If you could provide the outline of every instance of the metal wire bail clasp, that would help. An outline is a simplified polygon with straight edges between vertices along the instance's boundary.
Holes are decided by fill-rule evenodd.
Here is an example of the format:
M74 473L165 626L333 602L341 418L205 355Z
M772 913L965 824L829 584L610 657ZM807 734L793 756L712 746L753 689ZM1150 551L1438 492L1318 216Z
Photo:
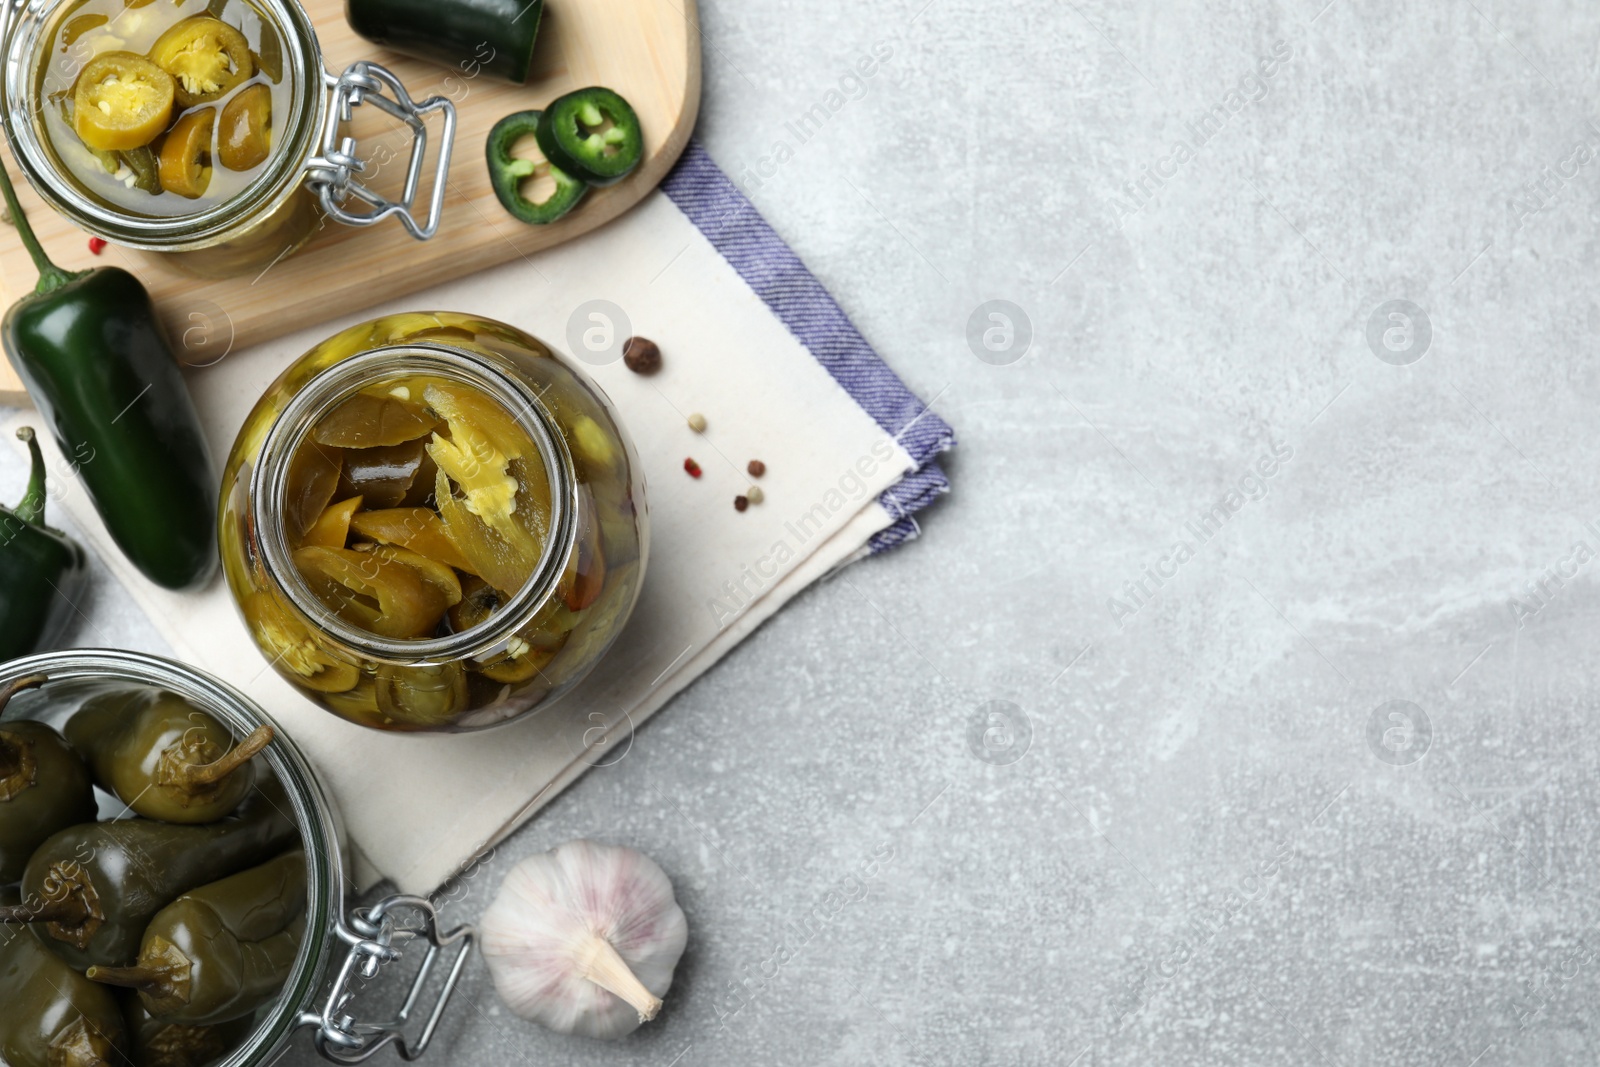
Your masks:
M327 1060L341 1064L359 1064L392 1043L403 1060L413 1061L425 1053L475 945L476 928L464 924L441 934L434 905L425 898L398 895L385 898L370 909L354 912L337 933L351 947L319 1012L302 1012L297 1024L316 1028L313 1042ZM383 967L401 958L404 944L424 938L429 946L402 1007L390 1020L375 1023L359 1021L347 1011L358 986L377 977ZM404 1029L443 948L460 943L440 994L419 1036L412 1043L404 1035ZM414 912L418 920L413 925L399 926L391 913L398 911Z
M415 239L426 240L436 234L441 218L456 126L456 111L451 101L438 95L416 104L398 78L386 68L366 60L353 64L337 78L325 74L332 96L321 144L321 154L307 162L308 186L317 193L328 217L351 226L369 226L395 215ZM412 148L401 201L395 202L371 190L357 178L368 173L372 161L358 157L356 139L342 134L342 125L351 121L352 109L365 103L373 105L407 125L412 132ZM413 212L422 177L428 138L423 116L434 111L442 111L444 124L432 196L425 223L419 223ZM344 205L352 197L372 207L370 211L351 211Z

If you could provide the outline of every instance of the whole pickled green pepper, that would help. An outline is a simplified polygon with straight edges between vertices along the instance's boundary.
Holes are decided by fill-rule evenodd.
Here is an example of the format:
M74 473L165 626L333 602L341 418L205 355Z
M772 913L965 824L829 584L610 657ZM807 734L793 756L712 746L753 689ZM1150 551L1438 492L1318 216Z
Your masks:
M62 830L45 841L29 861L22 880L23 904L0 910L0 921L34 923L36 935L75 968L122 964L137 957L143 932L156 913L183 893L262 862L296 843L297 831L289 813L292 809L276 778L269 778L235 816L204 826L184 826L139 819L95 823Z
M131 1062L137 1067L204 1067L220 1060L230 1051L242 1043L254 1027L254 1020L251 1016L212 1026L194 1026L156 1017L147 1012L136 993L122 997L123 1014L131 1046Z
M0 1058L13 1067L122 1067L129 1046L118 1001L109 988L91 981L71 968L20 925L0 923ZM16 898L0 895L0 905L14 904Z
M304 933L307 877L304 851L294 850L262 865L186 893L155 915L145 932L136 966L88 968L90 980L137 990L144 1007L157 1018L195 1025L212 1025L247 1014L276 997L291 974Z
M107 693L90 700L65 724L66 737L88 763L97 782L142 817L178 824L212 823L232 813L252 789L257 774L252 759L274 738L272 727L263 725L235 744L232 732L214 717L173 692L148 687Z
M52 834L76 824L94 821L98 809L87 768L59 733L45 724L27 720L0 721L0 887L18 882L32 853ZM0 692L0 713L18 691L38 686L47 680L42 674L17 680Z
M87 580L87 558L82 548L66 535L44 524L47 499L45 462L32 427L22 427L16 434L29 447L31 464L30 482L22 499L13 509L0 508L0 662L54 645L77 612L76 603Z
M210 578L217 566L216 521L218 483L196 410L148 292L133 274L115 267L70 274L50 261L25 218L6 171L0 165L0 188L19 236L41 275L35 291L14 303L0 324L0 342L67 460L72 463L112 537L131 562L151 581L174 590L197 588Z

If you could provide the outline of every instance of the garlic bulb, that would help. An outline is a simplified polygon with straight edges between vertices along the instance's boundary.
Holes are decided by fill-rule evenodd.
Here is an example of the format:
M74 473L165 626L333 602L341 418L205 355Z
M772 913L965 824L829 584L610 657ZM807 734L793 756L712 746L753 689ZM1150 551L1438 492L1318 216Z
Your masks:
M522 861L509 873L480 924L482 949L499 996L515 1014L562 1033L609 1039L621 1038L657 1015L687 941L687 920L675 900L669 879L656 863L632 849L578 839Z

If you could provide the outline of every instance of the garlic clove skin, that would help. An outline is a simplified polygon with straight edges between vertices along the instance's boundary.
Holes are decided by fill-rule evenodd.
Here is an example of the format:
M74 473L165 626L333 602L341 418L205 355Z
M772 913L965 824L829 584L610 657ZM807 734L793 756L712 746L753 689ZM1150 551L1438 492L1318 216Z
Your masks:
M559 1032L603 1039L620 1039L657 1014L687 942L688 926L665 871L635 849L578 839L524 860L511 870L480 924L482 950L500 998L514 1014Z

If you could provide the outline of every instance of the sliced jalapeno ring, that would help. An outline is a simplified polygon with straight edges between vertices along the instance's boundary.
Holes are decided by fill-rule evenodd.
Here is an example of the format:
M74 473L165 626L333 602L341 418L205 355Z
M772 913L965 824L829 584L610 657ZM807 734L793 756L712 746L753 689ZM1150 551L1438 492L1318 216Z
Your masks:
M211 177L210 161L216 114L215 108L206 108L186 115L171 129L163 143L159 159L159 178L164 189L190 199L200 198L205 192Z
M130 52L114 51L98 55L84 67L75 84L73 96L73 127L78 136L89 148L109 152L135 149L149 144L166 129L174 107L175 83L169 74L145 58Z
M642 133L637 115L622 95L603 87L590 87L569 93L552 102L539 119L536 132L537 141L547 160L555 167L592 185L603 186L619 181L639 165L643 152Z
M220 99L254 75L254 61L246 39L240 31L210 15L199 15L177 22L158 38L149 53L150 60L175 79L177 103L186 108Z
M260 83L245 87L223 107L219 132L218 158L223 166L234 171L249 171L265 161L270 153L271 89Z
M536 201L524 196L523 189L526 180L538 177L541 164L533 160L514 156L511 152L519 140L536 132L542 112L531 110L507 116L492 129L487 142L488 163L492 186L497 197L508 212L522 222L534 225L548 224L566 216L583 198L589 188L584 181L549 163L542 164L555 188L545 199Z

